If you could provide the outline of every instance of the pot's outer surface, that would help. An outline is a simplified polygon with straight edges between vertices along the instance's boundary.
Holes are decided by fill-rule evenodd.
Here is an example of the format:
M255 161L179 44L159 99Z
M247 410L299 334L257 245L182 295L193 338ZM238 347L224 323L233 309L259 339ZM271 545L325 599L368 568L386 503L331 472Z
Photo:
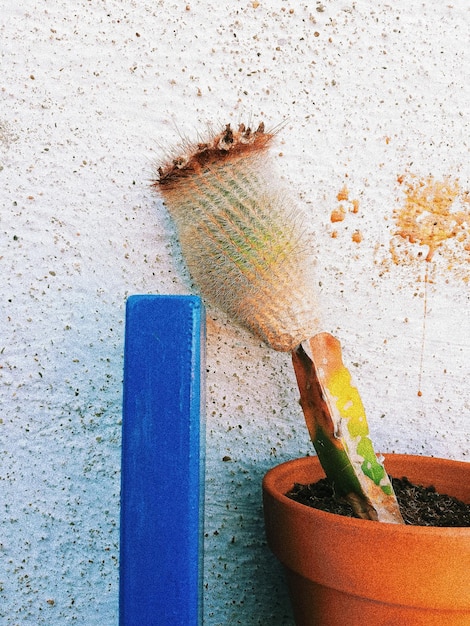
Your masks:
M325 476L316 457L307 457L287 462L272 469L264 476L263 487L266 531L269 546L287 570L297 624L313 626L403 626L470 626L470 528L441 528L395 525L348 518L313 509L293 501L284 495L296 483L312 483ZM434 485L436 490L470 503L470 463L407 455L385 455L387 472L397 477L406 476L410 481L427 486Z

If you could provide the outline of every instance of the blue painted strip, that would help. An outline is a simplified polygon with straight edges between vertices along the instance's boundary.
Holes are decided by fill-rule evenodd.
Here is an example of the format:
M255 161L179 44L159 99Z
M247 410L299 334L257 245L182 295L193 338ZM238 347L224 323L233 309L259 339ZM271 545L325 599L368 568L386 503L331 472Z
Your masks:
M127 302L124 361L124 385L122 441L120 583L120 626L196 626L202 623L202 593L204 428L201 424L201 416L204 358L204 310L199 297L139 295L130 297Z

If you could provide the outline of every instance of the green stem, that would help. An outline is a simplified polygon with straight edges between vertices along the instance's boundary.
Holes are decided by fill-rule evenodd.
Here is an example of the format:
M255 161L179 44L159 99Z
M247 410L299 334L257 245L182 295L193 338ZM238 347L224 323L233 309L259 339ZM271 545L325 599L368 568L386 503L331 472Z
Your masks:
M309 347L312 354L312 359L300 344L292 353L293 363L301 398L301 404L311 439L323 468L334 488L336 494L349 502L358 516L362 518L393 523L403 523L392 485L382 463L375 454L370 437L364 408L357 388L352 385L350 373L343 364L340 342L328 333L320 333L309 340Z

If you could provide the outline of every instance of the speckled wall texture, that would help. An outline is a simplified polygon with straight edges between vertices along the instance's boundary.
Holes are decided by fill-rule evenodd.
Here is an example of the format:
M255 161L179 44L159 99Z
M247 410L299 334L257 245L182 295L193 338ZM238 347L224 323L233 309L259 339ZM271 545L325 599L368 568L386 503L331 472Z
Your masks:
M8 2L1 12L0 141L0 250L1 312L0 373L0 624L7 626L117 625L121 398L124 303L129 293L193 293L166 208L150 188L154 161L182 136L193 138L225 123L264 121L269 129L283 122L272 157L282 182L308 214L306 227L313 232L318 295L324 328L339 337L365 402L377 448L469 460L470 410L468 396L470 349L469 281L470 277L469 196L470 10L467 0L383 3L370 0L315 2L260 1L78 0ZM264 542L259 481L271 465L311 452L288 356L274 352L210 308L207 344L207 451L205 569L205 625L290 626L292 619L281 573Z

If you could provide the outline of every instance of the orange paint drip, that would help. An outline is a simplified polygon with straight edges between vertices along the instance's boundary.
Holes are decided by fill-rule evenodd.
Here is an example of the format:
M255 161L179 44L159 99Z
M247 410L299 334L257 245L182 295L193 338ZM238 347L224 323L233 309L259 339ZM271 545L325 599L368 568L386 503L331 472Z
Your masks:
M330 215L330 220L332 224L343 222L346 218L348 213L357 214L359 211L359 200L355 199L349 200L349 191L346 185L344 185L341 190L337 193L336 198L340 204L334 209L332 211ZM360 243L363 238L359 230L356 230L351 237L353 242ZM336 230L331 233L331 238L338 238L338 231Z
M330 217L330 221L333 223L341 222L345 219L346 213L345 209L341 206L337 207L339 208L334 209L331 213Z
M430 273L436 271L438 267L447 271L454 271L468 281L470 276L462 266L470 261L470 229L469 192L461 190L458 180L447 177L442 180L437 180L430 176L421 179L412 175L399 175L396 181L405 188L405 201L401 208L394 210L394 216L397 229L390 242L390 250L393 262L398 265L407 265L419 261L426 261L424 279L422 336L419 362L418 397L422 397L422 382L425 359L426 330L428 311L428 285L433 282ZM413 245L428 249L416 251ZM412 246L406 246L404 240ZM438 259L435 252L439 252Z
M361 243L363 239L363 237L361 231L355 231L352 235L352 241L356 243Z
M430 262L437 249L451 239L463 244L464 250L470 243L469 227L470 223L470 211L463 209L458 210L454 206L461 192L457 181L446 178L442 181L435 181L432 176L422 179L400 176L397 179L400 184L404 184L406 196L404 206L394 212L397 228L396 234L410 243L427 246L428 250L425 260Z
M349 198L349 191L346 186L342 186L344 187L338 192L337 196L337 200L340 201L347 201Z
M419 370L418 391L417 393L418 397L422 397L422 382L424 363L424 358L426 342L426 331L428 308L428 285L430 281L429 276L429 264L426 264L425 268L424 285L423 319L422 326L422 332L421 347L419 365Z

